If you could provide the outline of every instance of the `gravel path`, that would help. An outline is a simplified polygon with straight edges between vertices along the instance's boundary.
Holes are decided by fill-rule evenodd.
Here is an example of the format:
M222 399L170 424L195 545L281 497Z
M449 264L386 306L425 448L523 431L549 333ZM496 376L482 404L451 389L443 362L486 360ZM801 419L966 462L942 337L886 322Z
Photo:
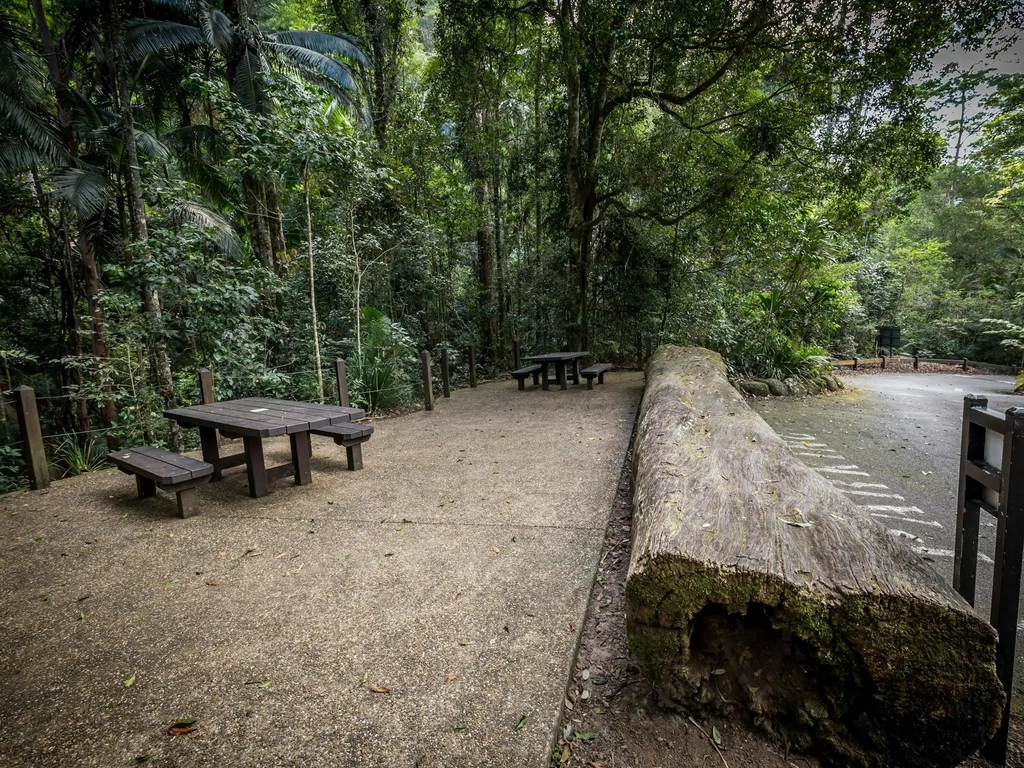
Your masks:
M314 437L313 484L299 488L278 480L264 499L247 497L244 469L231 470L223 482L200 489L202 515L177 520L172 494L138 501L133 479L112 470L60 481L44 492L0 496L0 763L6 766L247 765L300 766L544 766L548 760L643 381L639 373L608 374L604 387L518 392L511 381L456 392L434 410L382 421L364 451L365 470L347 473L342 448ZM268 465L287 458L287 441L268 443ZM193 718L188 734L167 735L175 721Z

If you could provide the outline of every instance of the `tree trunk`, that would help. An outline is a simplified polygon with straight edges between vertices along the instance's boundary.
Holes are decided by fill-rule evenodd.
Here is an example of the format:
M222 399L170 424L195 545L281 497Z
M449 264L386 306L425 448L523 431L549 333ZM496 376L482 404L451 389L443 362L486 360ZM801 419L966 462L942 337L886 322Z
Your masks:
M271 179L261 182L263 192L271 249L271 258L275 272L279 275L283 274L285 268L283 257L287 250L283 226L283 217L275 182Z
M496 298L494 281L494 254L490 214L490 193L488 180L484 178L477 178L474 188L474 195L479 217L476 236L477 244L477 265L480 294L480 324L483 350L487 360L494 360L497 334Z
M103 306L99 295L101 287L100 271L90 228L93 222L80 218L77 220L79 257L85 274L85 284L88 312L91 324L91 352L97 366L105 364L109 357L105 334ZM41 47L53 85L68 85L72 72L62 72L53 46L47 19L41 0L31 0L31 6L39 34ZM108 446L114 451L118 447L117 440L110 431L117 420L117 412L109 382L100 376L99 384L102 393L101 406L101 420L107 435ZM57 111L65 151L73 158L78 157L78 147L70 112L58 100ZM80 415L83 407L79 406Z
M257 179L249 172L245 172L242 177L246 196L247 214L251 242L254 250L261 263L267 270L275 271L275 263L270 231L266 218L266 205L263 188Z
M303 188L306 216L309 277L309 286L311 309L311 320L314 352L318 389L318 402L324 403L324 389L316 303L314 258L313 251L313 234L311 213L309 185L310 181L308 160L304 166L303 182Z
M91 352L96 366L100 366L106 363L109 357L109 351L105 336L104 312L100 296L102 285L93 241L89 229L89 222L79 224L78 250L85 277L85 288L90 325ZM102 424L107 433L108 446L113 450L118 449L117 441L110 431L117 420L117 412L110 383L105 377L100 376L100 386L103 393L100 408Z
M635 488L632 556L626 584L628 644L665 703L697 710L743 711L790 746L822 753L829 765L953 766L985 743L1000 721L1003 693L994 669L996 634L916 553L865 514L823 478L794 458L781 438L746 405L727 380L721 356L706 350L661 346L649 362L634 455Z
M130 238L141 246L139 254L143 262L149 262L152 256L148 243L148 225L142 191L141 173L134 133L134 122L131 101L131 81L128 71L117 0L107 0L108 32L112 63L117 83L118 96L117 103L120 118L125 169L126 200L130 225ZM165 407L169 409L176 406L173 377L169 356L162 338L162 309L158 289L146 279L142 288L142 305L151 325L149 344L159 387ZM180 427L176 421L170 420L170 447L175 451L181 451Z

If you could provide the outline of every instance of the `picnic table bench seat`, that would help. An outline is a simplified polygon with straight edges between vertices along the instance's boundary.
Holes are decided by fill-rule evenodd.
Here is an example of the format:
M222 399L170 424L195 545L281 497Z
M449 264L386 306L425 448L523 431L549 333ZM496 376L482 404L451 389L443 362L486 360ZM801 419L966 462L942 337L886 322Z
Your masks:
M157 488L176 494L179 517L186 518L199 512L195 491L195 487L210 481L215 468L209 463L150 446L142 446L109 453L107 459L122 472L135 476L139 499L155 496Z
M599 384L603 384L603 377L605 372L613 368L613 364L603 363L597 363L580 370L580 375L587 379L587 390L593 390L593 381L596 376Z
M542 367L540 364L531 364L511 372L512 377L518 380L518 390L525 390L525 379L532 374L533 379L533 383L536 387L540 382L540 375Z
M333 438L335 443L346 448L346 452L349 470L355 471L363 467L361 452L361 444L369 440L373 433L374 429L373 425L351 422L345 422L337 424L321 426L310 429L311 434Z

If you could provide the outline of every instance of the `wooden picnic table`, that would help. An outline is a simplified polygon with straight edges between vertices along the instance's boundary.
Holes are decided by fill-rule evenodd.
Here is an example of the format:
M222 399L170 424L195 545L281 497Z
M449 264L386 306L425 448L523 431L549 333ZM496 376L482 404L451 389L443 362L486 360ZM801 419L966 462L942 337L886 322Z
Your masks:
M567 364L572 362L572 372L574 384L578 385L580 377L579 372L579 360L590 355L588 351L579 352L554 352L522 357L523 362L538 363L542 366L542 389L549 390L549 365L553 363L556 368L557 380L562 390L567 390Z
M199 428L204 461L214 466L212 480L219 481L225 468L246 464L250 495L257 498L268 494L269 481L292 474L298 486L311 483L310 456L310 429L362 419L365 414L363 409L254 397L165 410L164 415L182 425ZM291 462L276 467L266 468L262 439L288 434L290 440ZM220 457L217 430L243 437L243 453Z

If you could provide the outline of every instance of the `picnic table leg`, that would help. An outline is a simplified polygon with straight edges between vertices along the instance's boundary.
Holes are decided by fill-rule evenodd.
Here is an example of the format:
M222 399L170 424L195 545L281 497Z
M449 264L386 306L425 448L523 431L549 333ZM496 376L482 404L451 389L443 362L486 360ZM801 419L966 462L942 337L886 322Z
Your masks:
M574 385L579 385L580 379L579 358L573 358L573 381Z
M549 390L549 373L548 364L545 362L541 364L542 366L542 388L545 392Z
M292 464L294 468L295 485L305 485L311 483L311 470L310 465L311 445L309 432L304 431L290 434Z
M261 438L245 436L243 439L250 496L257 498L267 495L268 491L268 479L265 465L263 448Z
M203 427L199 428L202 450L203 460L213 466L214 470L212 476L212 481L218 481L222 480L222 472L220 464L218 438L216 429Z
M565 361L559 361L556 366L558 382L561 390L567 390L567 366Z
M351 471L361 470L363 467L363 463L360 443L346 446L348 469Z
M141 499L155 496L157 492L156 484L152 479L146 478L139 475L135 475L138 493L138 497Z

